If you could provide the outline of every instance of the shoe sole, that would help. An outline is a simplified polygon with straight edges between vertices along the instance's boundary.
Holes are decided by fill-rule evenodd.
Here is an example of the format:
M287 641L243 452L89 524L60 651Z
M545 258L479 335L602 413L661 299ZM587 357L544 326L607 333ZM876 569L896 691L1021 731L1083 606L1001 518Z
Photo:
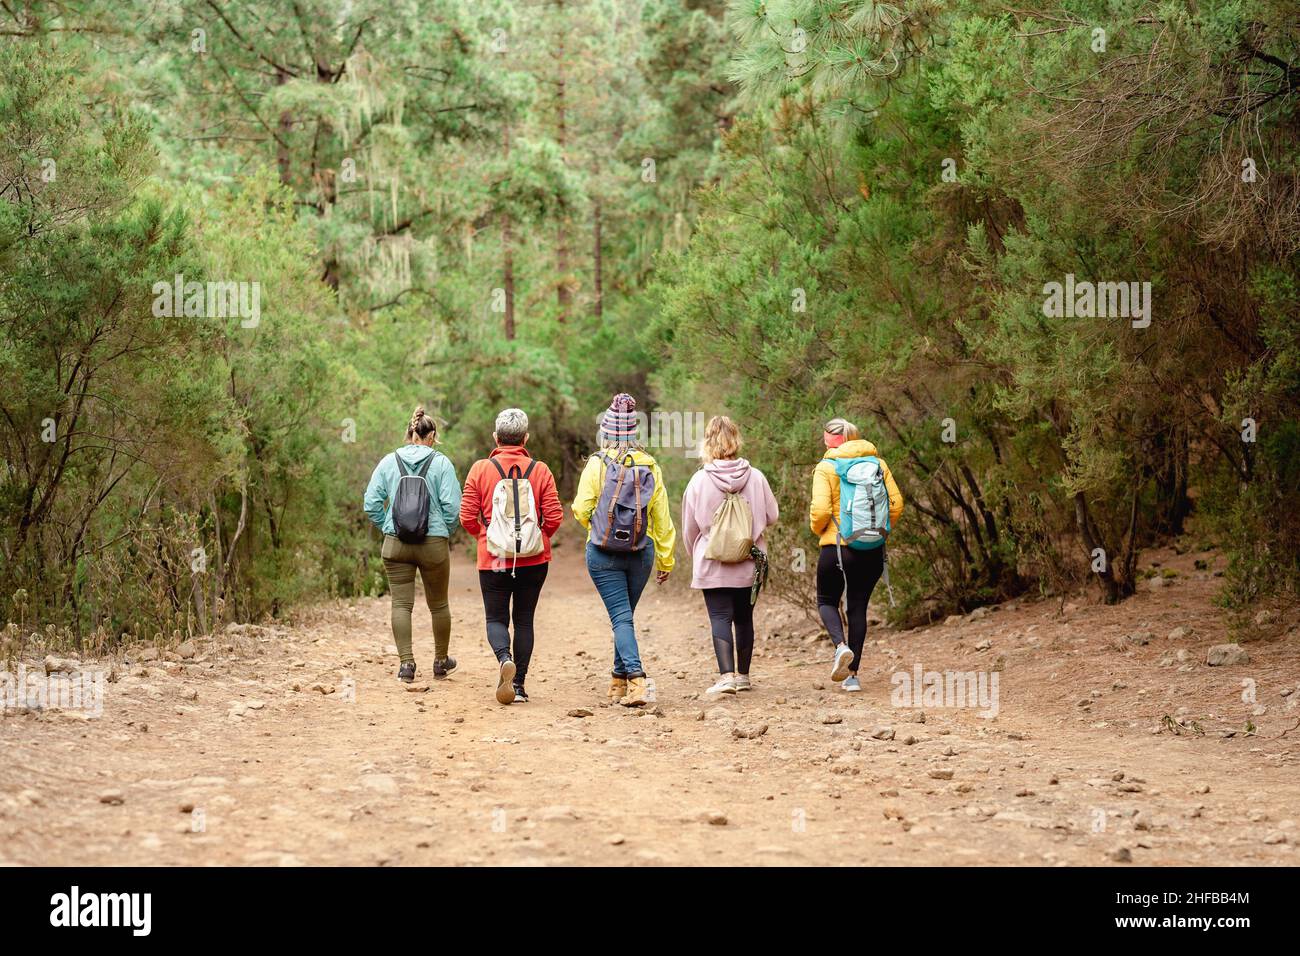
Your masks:
M516 671L516 665L512 660L508 660L500 665L499 682L495 695L498 702L502 704L509 704L514 702L514 692L512 681Z
M445 679L457 670L458 665L455 665L445 670L440 674L435 671L434 678L440 680Z
M831 677L831 681L841 682L850 676L850 666L852 659L852 652L841 654L837 653L834 666Z
M861 686L851 688L847 687L843 688L844 692L849 693L857 693L861 692Z
M715 695L728 694L733 695L738 692L738 688L731 686L732 687L714 688L709 688L706 693Z

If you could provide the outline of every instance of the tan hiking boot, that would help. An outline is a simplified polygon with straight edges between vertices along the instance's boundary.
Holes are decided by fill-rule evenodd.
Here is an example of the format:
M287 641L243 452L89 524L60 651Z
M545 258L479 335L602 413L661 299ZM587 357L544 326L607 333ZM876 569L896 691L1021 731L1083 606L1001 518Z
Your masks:
M629 707L642 706L648 703L646 678L642 676L628 679L627 683L628 693L618 702L624 706Z
M628 684L626 677L614 676L613 675L608 692L608 697L611 702L618 703L627 694Z

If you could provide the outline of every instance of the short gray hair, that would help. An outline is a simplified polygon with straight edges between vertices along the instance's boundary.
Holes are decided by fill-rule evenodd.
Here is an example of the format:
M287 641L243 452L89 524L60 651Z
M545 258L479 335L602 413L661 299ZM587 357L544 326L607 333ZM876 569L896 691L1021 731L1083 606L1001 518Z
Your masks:
M501 411L496 418L494 428L498 444L505 445L518 445L523 441L529 430L529 419L525 412L518 408L508 408Z

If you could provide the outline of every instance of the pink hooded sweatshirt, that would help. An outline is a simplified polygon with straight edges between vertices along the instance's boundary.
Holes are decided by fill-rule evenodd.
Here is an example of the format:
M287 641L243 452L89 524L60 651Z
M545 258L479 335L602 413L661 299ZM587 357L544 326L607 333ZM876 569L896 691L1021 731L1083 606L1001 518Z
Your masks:
M753 538L757 547L766 551L763 535L767 526L776 522L779 516L778 505L765 476L744 458L716 460L703 466L691 479L684 494L682 506L682 523L683 539L692 564L692 588L750 587L754 580L755 568L752 560L730 564L726 564L705 558L713 516L728 493L738 493L748 502L753 518Z

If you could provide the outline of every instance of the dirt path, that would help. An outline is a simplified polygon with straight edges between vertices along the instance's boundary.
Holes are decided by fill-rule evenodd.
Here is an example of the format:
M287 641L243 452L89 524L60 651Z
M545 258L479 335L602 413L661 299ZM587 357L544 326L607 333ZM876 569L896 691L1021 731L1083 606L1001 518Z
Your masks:
M658 707L643 713L603 704L610 648L606 618L572 547L561 548L541 604L529 705L502 707L492 700L494 663L482 634L482 613L472 568L462 556L453 573L454 652L462 666L454 677L411 692L395 680L385 598L319 608L291 629L244 629L199 646L196 658L119 664L99 718L89 720L48 711L0 719L0 862L15 864L620 864L757 863L794 864L1105 864L1126 857L1147 864L1294 864L1300 835L1300 732L1277 737L1300 718L1300 661L1295 640L1250 645L1251 664L1207 669L1204 649L1217 641L1210 582L1192 577L1114 609L1040 602L914 633L874 630L863 694L846 696L827 681L829 644L809 638L807 623L769 607L754 669L755 692L715 703L702 698L713 668L699 594L650 587L640 615L643 657L658 686ZM890 674L920 662L927 669L998 670L1001 713L990 721L967 709L896 709L890 706ZM1262 704L1257 736L1223 737L1218 728L1240 726ZM417 627L416 649L424 676L432 651L427 619ZM1187 730L1174 735L1161 720L1182 708ZM1256 681L1258 704L1240 700L1243 677ZM1151 642L1123 641L1123 634L1145 627ZM1165 637L1178 624L1194 629L1187 639Z

